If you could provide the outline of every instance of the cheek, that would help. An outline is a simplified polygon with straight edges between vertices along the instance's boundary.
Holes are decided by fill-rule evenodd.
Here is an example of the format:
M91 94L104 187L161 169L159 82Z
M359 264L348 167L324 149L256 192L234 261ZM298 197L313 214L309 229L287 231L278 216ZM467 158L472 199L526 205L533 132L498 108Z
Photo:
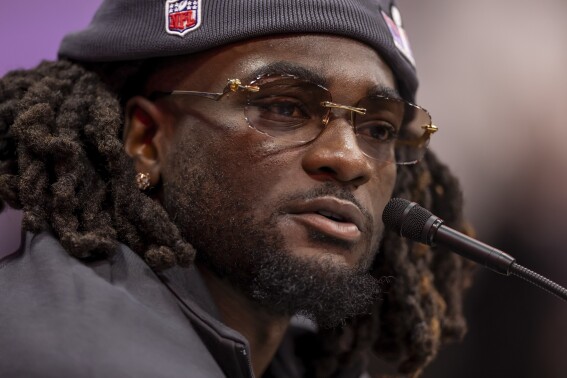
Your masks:
M370 189L371 197L370 199L375 213L375 226L381 229L383 228L382 219L382 215L384 208L391 197L396 183L397 175L397 167L393 164L388 164L388 165L377 168L373 177L368 184Z
M275 183L279 181L281 167L285 164L271 138L266 137L248 127L243 120L228 120L221 126L195 121L190 125L184 123L176 134L173 141L170 156L164 176L165 180L176 180L180 175L188 179L196 173L208 175L207 181L218 189L227 191L239 201L248 202L255 200L260 202L265 195L270 192Z
M397 175L397 166L394 164L390 164L378 169L376 176L378 177L379 183L379 188L380 198L385 201L384 205L388 202L393 192L396 183Z

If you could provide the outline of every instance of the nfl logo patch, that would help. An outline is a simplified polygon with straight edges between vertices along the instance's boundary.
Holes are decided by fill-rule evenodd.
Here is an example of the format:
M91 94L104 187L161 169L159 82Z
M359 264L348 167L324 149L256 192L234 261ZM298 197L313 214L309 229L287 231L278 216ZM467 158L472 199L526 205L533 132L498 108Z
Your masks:
M383 11L381 11L383 17L388 27L392 37L395 45L398 49L407 59L415 68L415 62L409 42L406 33L401 24L401 17L397 8L394 5L392 8L392 14L395 15L395 21L391 18Z
M198 28L201 23L201 8L202 0L166 0L165 6L166 32L173 35L183 36L189 32Z

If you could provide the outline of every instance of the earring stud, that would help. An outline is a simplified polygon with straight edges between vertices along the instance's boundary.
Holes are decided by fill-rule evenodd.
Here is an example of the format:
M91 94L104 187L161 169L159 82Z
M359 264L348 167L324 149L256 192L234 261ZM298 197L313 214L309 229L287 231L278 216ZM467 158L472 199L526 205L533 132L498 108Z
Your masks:
M136 174L136 182L139 190L144 191L151 187L150 178L150 174L148 173L142 173L140 172Z

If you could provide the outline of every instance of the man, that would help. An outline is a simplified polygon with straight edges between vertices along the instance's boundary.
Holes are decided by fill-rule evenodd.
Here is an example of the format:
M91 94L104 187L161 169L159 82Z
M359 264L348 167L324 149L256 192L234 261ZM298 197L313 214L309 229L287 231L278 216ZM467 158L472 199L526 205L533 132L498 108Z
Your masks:
M64 38L58 62L45 62L34 70L9 73L2 81L0 198L24 212L25 243L19 251L0 261L1 298L0 341L5 358L0 362L0 373L11 376L153 376L229 377L362 376L372 353L395 363L402 374L418 374L437 352L441 343L461 337L465 329L461 311L461 294L469 279L468 266L447 251L413 245L384 230L380 215L391 196L404 196L433 209L456 227L462 227L460 194L456 181L425 147L436 129L426 111L412 104L418 80L397 7L389 1L305 1L299 2L147 1L107 0L101 7L88 29Z

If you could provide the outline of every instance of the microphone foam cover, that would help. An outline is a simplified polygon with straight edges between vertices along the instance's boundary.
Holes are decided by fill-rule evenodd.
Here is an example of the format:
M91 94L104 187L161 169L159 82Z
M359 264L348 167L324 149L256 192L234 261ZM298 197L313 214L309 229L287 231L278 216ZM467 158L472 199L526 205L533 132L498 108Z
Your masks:
M392 198L385 207L382 217L383 223L400 235L415 241L428 244L427 237L428 231L424 232L427 222L434 214L413 202L400 198Z
M406 199L398 198L392 198L387 204L384 209L382 217L383 223L394 231L399 234L400 233L403 219L404 210L412 203Z
M416 205L411 209L403 219L400 234L405 237L410 239L416 241L426 244L428 244L427 237L426 239L427 232L424 233L424 231L426 224L431 217L432 213L420 206Z

